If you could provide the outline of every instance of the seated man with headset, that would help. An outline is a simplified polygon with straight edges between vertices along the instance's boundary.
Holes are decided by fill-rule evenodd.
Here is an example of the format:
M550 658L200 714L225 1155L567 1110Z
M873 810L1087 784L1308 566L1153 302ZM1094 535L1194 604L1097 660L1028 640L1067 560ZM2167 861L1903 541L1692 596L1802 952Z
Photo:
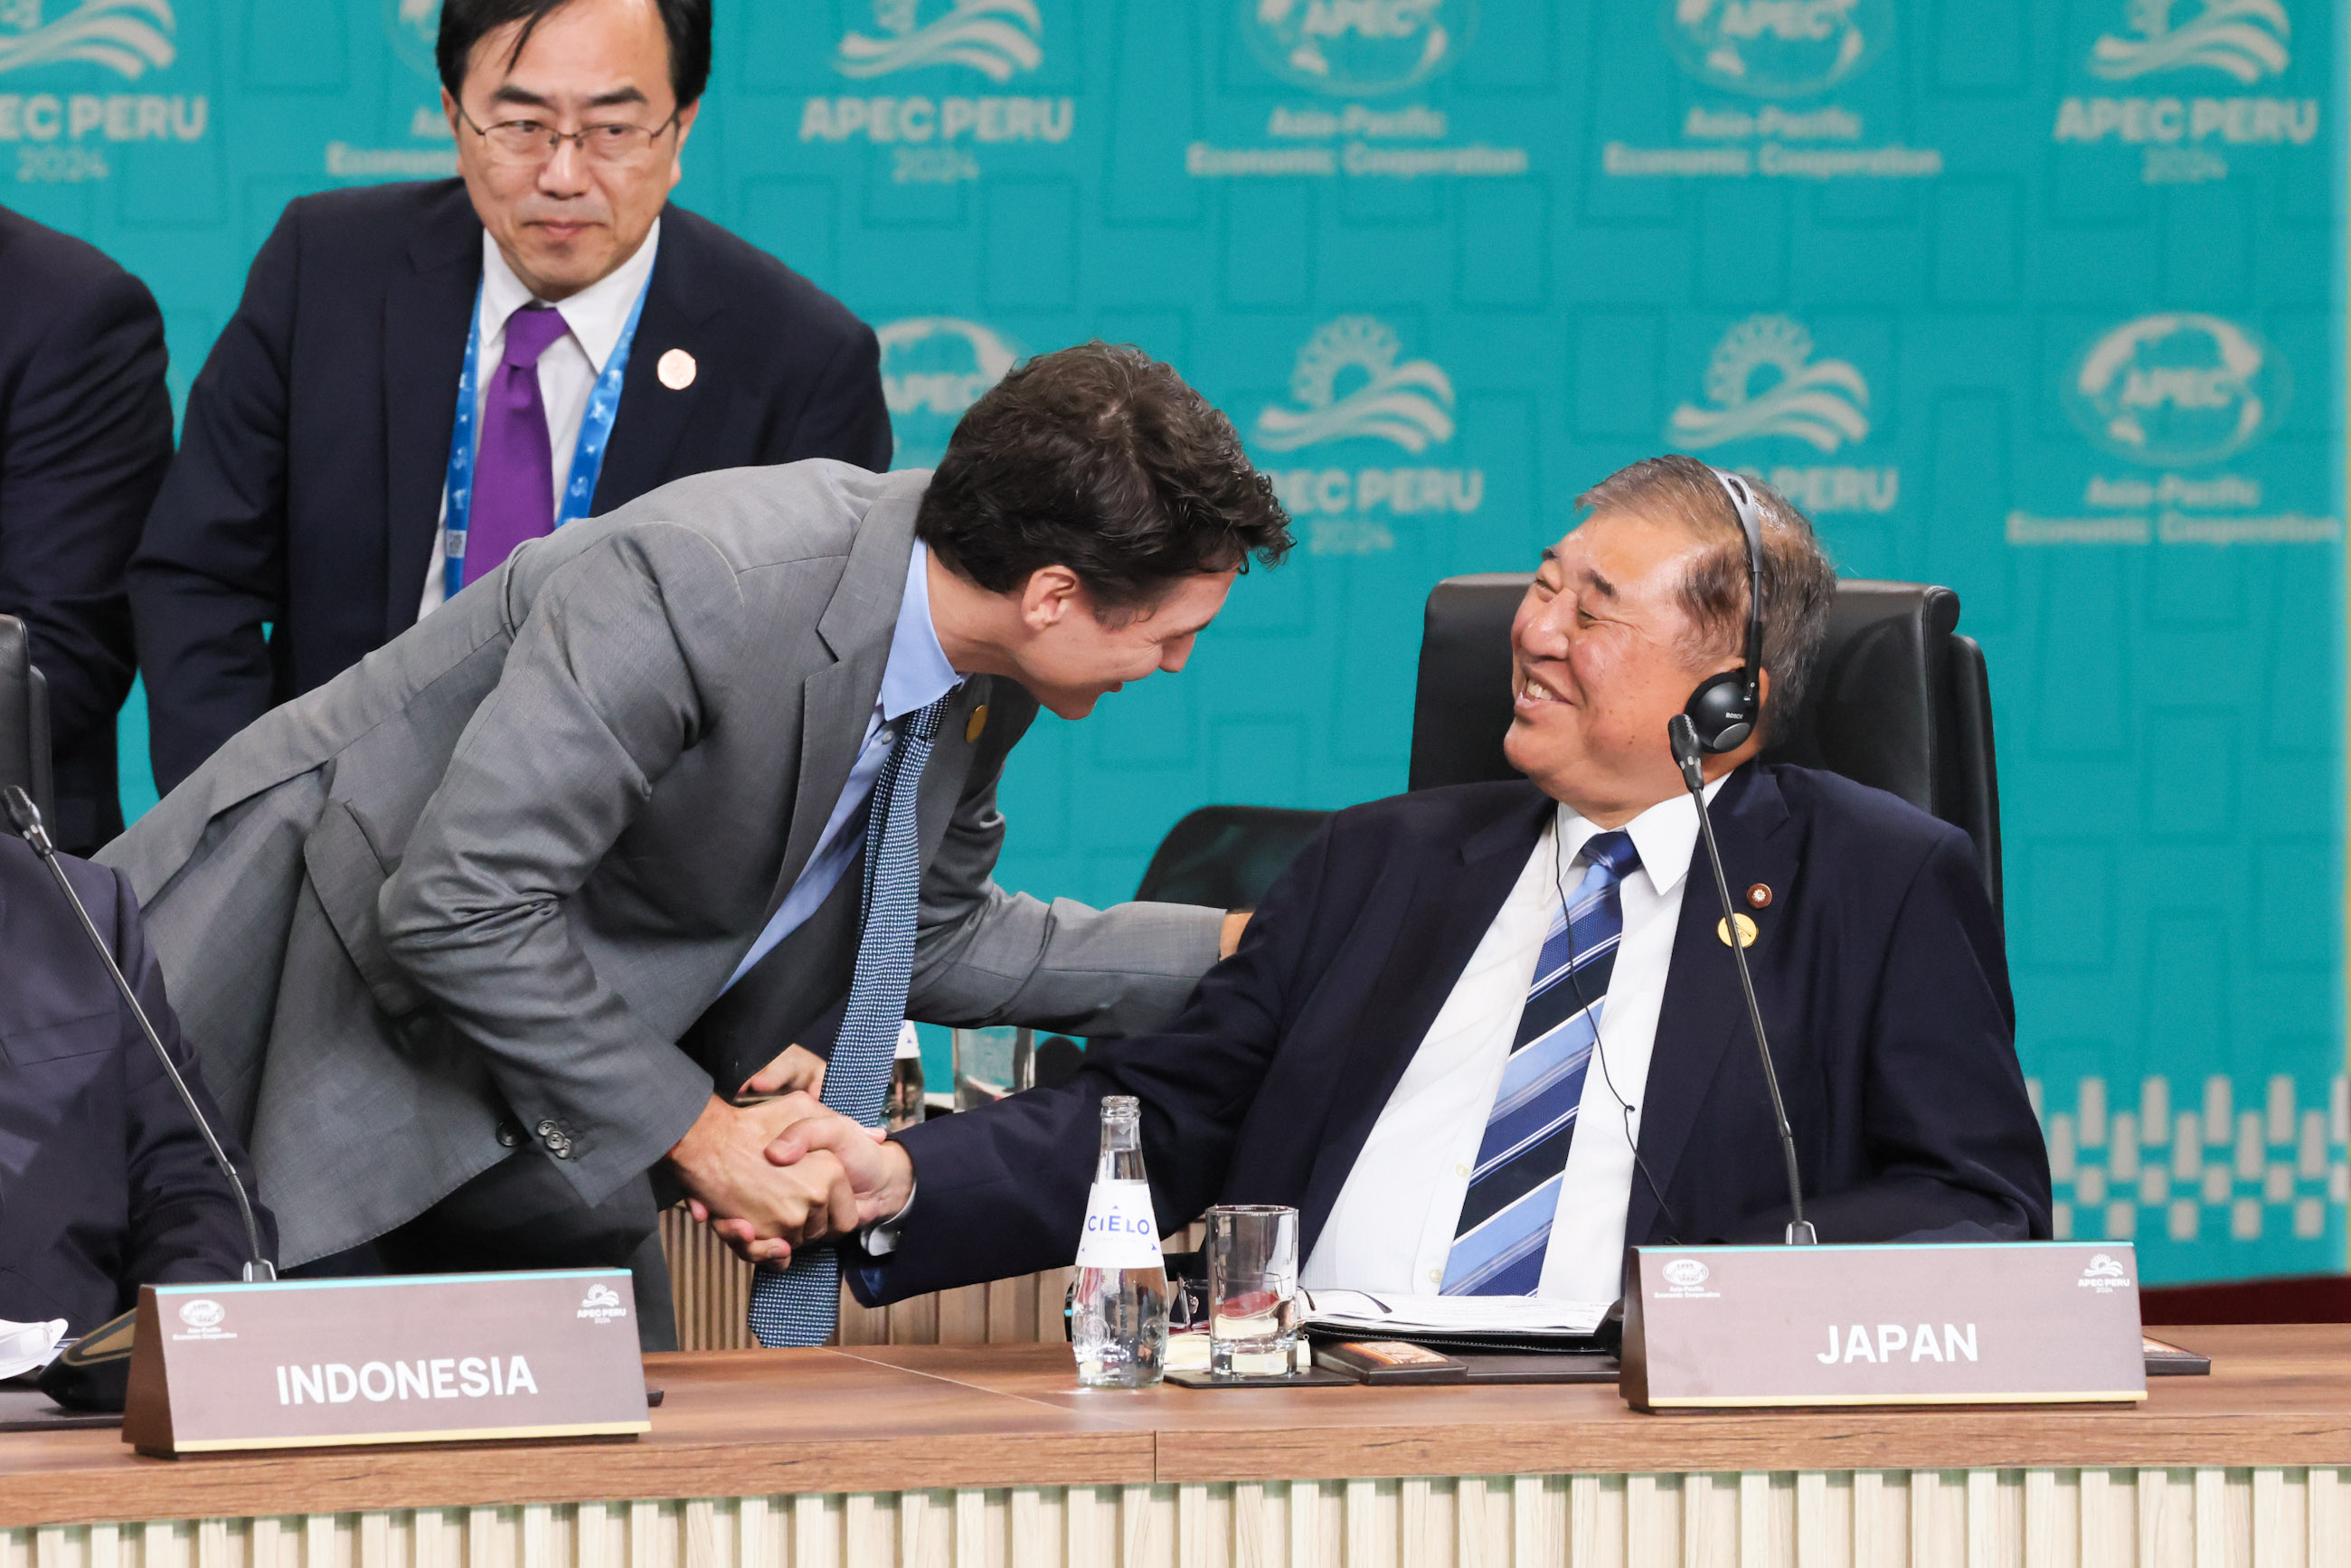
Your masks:
M1619 1294L1625 1245L1779 1239L1791 1210L1781 1148L1709 868L1692 864L1698 823L1667 737L1670 718L1691 717L1731 893L1755 927L1750 962L1795 1140L1806 1215L1824 1242L2047 1238L2051 1176L2017 1059L2001 933L1968 837L1893 797L1831 774L1755 760L1775 723L1794 711L1824 635L1835 580L1805 517L1776 494L1681 455L1635 463L1580 497L1590 515L1548 551L1514 621L1510 760L1528 779L1427 790L1341 811L1270 892L1235 955L1207 973L1171 1030L1094 1048L1075 1082L904 1130L885 1144L812 1106L769 1153L786 1163L816 1147L839 1154L860 1207L844 1272L868 1303L1069 1262L1085 1214L1102 1096L1135 1095L1161 1229L1171 1230L1216 1201L1289 1204L1301 1210L1302 1283L1405 1293L1530 1294L1604 1301Z
M0 1319L26 1323L63 1319L75 1337L135 1306L141 1284L238 1280L249 1242L226 1179L55 879L0 813ZM224 1129L192 1050L182 1040L126 879L108 869L62 855L57 859L209 1121ZM251 1188L252 1168L232 1135L222 1130L225 1151ZM266 1210L256 1212L265 1249L274 1251L274 1230Z

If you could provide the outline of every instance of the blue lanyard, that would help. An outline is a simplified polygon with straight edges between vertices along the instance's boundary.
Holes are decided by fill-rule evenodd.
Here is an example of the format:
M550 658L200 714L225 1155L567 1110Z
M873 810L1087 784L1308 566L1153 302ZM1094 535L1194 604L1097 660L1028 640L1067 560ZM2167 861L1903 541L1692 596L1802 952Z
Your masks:
M444 596L454 599L462 588L473 487L473 465L477 447L477 382L481 331L481 289L478 284L460 381L444 486ZM589 513L617 414L630 350L651 283L650 273L630 312L625 326L588 399L565 489L553 523L559 528Z

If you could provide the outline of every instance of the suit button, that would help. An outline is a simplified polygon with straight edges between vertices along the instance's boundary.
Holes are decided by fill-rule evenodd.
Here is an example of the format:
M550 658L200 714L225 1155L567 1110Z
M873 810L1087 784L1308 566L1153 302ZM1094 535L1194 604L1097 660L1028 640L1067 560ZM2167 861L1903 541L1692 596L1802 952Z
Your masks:
M524 1143L526 1135L521 1124L510 1117L500 1122L496 1130L496 1140L503 1146L509 1148L518 1147Z
M546 1119L538 1123L535 1129L536 1134L543 1139L549 1138L555 1135L558 1130L553 1119Z

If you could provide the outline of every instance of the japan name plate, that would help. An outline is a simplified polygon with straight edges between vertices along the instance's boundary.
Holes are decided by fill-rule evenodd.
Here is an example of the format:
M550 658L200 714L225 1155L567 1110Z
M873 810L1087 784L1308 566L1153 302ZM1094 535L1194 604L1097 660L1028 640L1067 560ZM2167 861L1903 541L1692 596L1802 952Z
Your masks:
M651 1429L629 1271L572 1270L287 1281L142 1287L122 1439L154 1456L358 1444L630 1436Z
M2134 1250L2128 1242L1635 1248L1627 1278L1620 1390L1633 1408L1647 1411L1710 1407L2137 1401L2147 1397Z

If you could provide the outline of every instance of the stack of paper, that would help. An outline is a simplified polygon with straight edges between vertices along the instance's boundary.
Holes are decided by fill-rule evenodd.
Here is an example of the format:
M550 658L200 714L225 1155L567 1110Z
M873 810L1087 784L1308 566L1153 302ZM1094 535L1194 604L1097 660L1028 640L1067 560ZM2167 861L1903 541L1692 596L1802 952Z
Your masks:
M68 1326L66 1319L23 1324L0 1319L0 1382L45 1366L55 1355Z
M1309 1327L1413 1341L1500 1341L1584 1339L1595 1333L1613 1303L1511 1296L1399 1295L1340 1290L1301 1291L1304 1322Z

